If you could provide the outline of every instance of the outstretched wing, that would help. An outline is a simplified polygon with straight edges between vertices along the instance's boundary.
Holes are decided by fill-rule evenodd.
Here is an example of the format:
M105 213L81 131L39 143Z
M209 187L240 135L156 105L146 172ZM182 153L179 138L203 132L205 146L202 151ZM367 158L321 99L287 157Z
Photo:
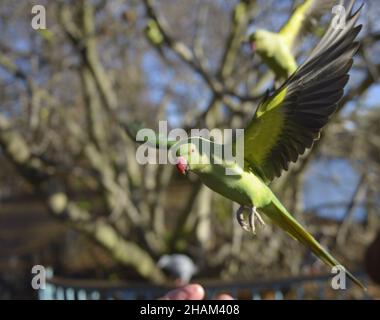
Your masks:
M267 182L280 175L283 169L287 170L290 161L295 162L304 151L312 146L314 140L318 139L320 131L337 108L338 103L343 95L343 90L349 78L348 72L353 64L353 57L360 44L354 41L361 29L361 25L355 27L362 5L356 12L352 13L353 0L352 0L345 16L346 23L344 29L338 29L332 23L319 43L308 58L282 86L260 104L252 120L244 132L244 157L248 167L256 172Z
M297 40L305 31L309 31L313 29L316 25L319 19L326 13L331 12L333 6L338 3L338 0L305 0L302 4L298 5L294 10L291 16L288 20L282 27L279 33L283 37L290 48L292 48Z

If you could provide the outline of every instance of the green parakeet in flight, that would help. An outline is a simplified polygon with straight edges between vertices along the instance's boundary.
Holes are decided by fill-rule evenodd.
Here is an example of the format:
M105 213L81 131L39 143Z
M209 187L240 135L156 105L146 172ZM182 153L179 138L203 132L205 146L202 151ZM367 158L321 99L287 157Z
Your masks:
M274 178L281 175L282 170L287 170L290 162L294 162L320 137L320 131L336 110L349 78L348 74L353 62L353 58L359 47L359 43L355 40L361 29L361 25L356 25L362 6L354 12L353 8L354 0L352 0L346 10L344 28L339 28L332 22L318 44L312 51L309 56L287 80L275 91L260 103L252 119L239 139L243 139L244 147L244 165L217 159L221 148L237 147L239 140L231 141L229 146L215 143L202 137L193 137L177 142L176 154L177 158L177 169L184 174L191 171L197 175L203 183L216 192L236 202L241 206L237 212L237 220L244 229L254 231L256 219L260 224L265 224L260 214L264 215L294 238L310 249L319 258L330 267L341 265L333 256L329 254L305 228L290 214L273 193L268 185ZM347 275L357 284L364 288L360 281L347 271ZM167 148L175 146L175 141L163 143ZM203 149L204 142L210 144L209 148ZM231 171L236 174L226 174L227 167ZM158 141L153 141L154 146L158 145Z
M288 21L284 24L278 33L268 31L263 29L259 29L249 35L249 41L254 52L260 56L264 63L266 63L275 74L277 78L284 79L288 78L297 68L297 64L293 52L297 40L305 31L310 29L321 16L326 13L331 12L332 8L337 2L336 0L305 0L303 3L296 7Z

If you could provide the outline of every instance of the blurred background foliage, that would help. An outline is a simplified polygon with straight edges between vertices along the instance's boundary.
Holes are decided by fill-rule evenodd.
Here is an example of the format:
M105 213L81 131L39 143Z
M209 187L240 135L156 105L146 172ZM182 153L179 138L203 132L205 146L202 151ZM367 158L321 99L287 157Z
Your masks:
M263 93L274 86L273 75L245 43L248 32L260 27L275 31L286 21L297 1L155 0L110 0L21 1L1 0L0 9L0 296L30 296L30 269L35 264L50 265L60 276L135 280L161 283L165 278L155 263L162 254L177 252L191 256L200 269L197 277L224 280L265 279L326 272L307 250L276 228L269 225L255 236L243 232L234 219L235 205L201 185L195 176L180 177L170 165L138 165L135 158L136 145L123 128L130 123L141 122L157 130L159 120L168 120L171 128L242 128L252 115ZM364 28L360 35L362 46L356 57L346 95L338 112L324 131L319 142L273 184L273 188L283 202L308 229L348 267L354 270L363 268L364 252L379 230L380 174L380 116L379 99L380 45L379 5L374 0L367 1L361 18ZM47 31L36 31L31 28L31 9L34 4L45 5L47 13ZM302 38L295 52L301 62L318 40L318 30ZM320 28L332 17L328 13Z

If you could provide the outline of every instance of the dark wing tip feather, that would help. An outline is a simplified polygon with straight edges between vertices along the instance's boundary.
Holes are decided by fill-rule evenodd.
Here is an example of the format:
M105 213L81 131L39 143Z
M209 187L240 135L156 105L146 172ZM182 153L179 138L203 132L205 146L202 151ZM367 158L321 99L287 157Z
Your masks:
M261 167L267 179L271 180L276 177L280 176L283 169L287 170L290 162L296 162L299 156L304 153L306 149L312 147L314 141L320 137L320 131L325 125L336 110L344 92L344 88L350 78L348 74L353 62L353 57L357 51L360 44L355 40L363 25L355 26L364 3L353 13L354 0L352 0L347 8L346 15L346 26L342 29L334 28L332 23L319 43L308 58L284 84L281 88L286 88L286 97L281 107L284 117L284 122L282 132L279 136L276 143L270 151Z

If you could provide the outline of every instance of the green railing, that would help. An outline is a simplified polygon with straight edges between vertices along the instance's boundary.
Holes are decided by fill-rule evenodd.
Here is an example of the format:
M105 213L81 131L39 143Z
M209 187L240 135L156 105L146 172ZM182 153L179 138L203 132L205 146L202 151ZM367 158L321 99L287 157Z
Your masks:
M347 280L347 289L333 290L330 285L332 274L319 276L308 276L302 277L281 279L273 281L237 282L231 282L227 283L204 281L200 280L195 282L202 284L206 291L207 298L211 298L220 293L228 293L238 299L252 299L256 300L267 299L274 299L278 300L287 299L369 299L366 293L357 288ZM157 299L173 288L166 286L155 286L144 284L101 281L95 280L84 280L68 279L56 277L52 277L46 281L46 288L39 291L39 299L44 300L88 300L111 299L125 299L129 300L142 299ZM356 276L361 279L365 284L368 280L364 273L356 273Z

